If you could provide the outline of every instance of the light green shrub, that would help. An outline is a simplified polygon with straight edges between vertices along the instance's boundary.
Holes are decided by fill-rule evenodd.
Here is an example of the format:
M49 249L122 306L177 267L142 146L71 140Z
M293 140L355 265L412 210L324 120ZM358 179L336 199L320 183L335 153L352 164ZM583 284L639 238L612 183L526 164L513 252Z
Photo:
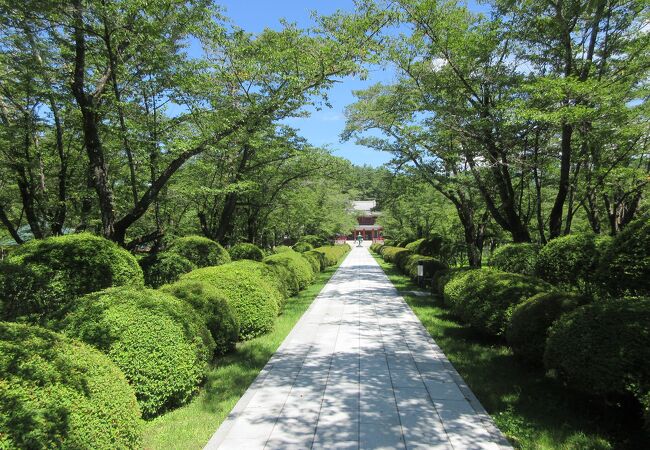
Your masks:
M182 274L195 270L198 267L186 258L178 254L171 252L160 252L162 253L153 254L139 260L139 263L143 271L144 275L145 284L150 287L156 288L168 283L171 283L179 279Z
M257 246L251 243L238 243L229 249L229 253L233 261L241 260L246 259L256 261L261 261L264 257L262 250Z
M169 251L177 253L186 258L200 268L205 267L217 266L231 261L229 253L218 243L205 237L199 236L187 236L175 239L169 247Z

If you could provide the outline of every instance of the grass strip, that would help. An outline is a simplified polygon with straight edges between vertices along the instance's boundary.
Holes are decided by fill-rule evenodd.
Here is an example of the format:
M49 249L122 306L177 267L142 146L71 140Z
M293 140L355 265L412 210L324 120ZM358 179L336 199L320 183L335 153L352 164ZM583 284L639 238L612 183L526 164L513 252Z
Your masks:
M198 449L203 447L225 419L238 401L294 326L338 268L336 265L317 275L315 282L297 295L287 300L282 313L276 320L273 331L257 338L238 344L235 352L215 360L204 385L199 394L188 404L147 422L144 434L144 449Z
M621 411L614 408L605 408L598 402L570 391L555 380L545 376L543 369L527 367L518 361L507 346L500 340L485 337L459 321L443 305L437 296L416 296L411 292L419 289L408 276L401 274L395 266L373 255L391 281L492 417L496 424L516 448L529 449L630 449L649 448L646 435L638 428L638 424L630 424Z

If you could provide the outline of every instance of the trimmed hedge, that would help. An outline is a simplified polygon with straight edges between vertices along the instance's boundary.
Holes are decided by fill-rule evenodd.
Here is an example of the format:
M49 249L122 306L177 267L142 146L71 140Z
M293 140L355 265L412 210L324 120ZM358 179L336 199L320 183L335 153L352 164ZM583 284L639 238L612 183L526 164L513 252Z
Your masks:
M322 269L320 259L311 252L304 252L306 253L302 253L302 257L305 258L310 265L314 274L315 274L319 273Z
M221 265L230 262L231 258L228 252L218 243L208 238L201 236L187 236L175 239L169 247L169 251L179 254L186 258L200 268Z
M29 241L13 251L9 257L0 264L0 291L4 300L0 304L0 319L9 321L24 320L35 323L61 319L69 309L75 298L107 287L127 285L143 286L143 273L134 256L114 243L101 237L83 233Z
M305 242L297 242L292 248L293 250L297 252L302 253L313 250L314 246L309 243Z
M445 303L449 305L452 311L463 320L482 332L492 335L502 335L508 322L512 307L541 292L550 290L551 286L539 279L523 275L503 272L492 268L483 268L469 271L462 275L454 278L445 285L444 292Z
M439 271L434 274L432 283L435 290L441 297L444 297L444 289L448 282L449 282L456 277L461 276L467 271L474 270L468 267L459 267L455 268L451 268L447 270L443 270Z
M412 253L411 251L401 247L394 247L384 246L381 252L383 259L388 262L392 262L397 264L398 257L401 261L401 259L411 255ZM399 257L400 254L403 254L403 256Z
M135 395L119 368L100 352L82 343L39 327L13 323L0 323L0 448L46 449L51 448L84 449L133 449L141 447L141 419Z
M256 261L260 261L264 258L264 254L260 248L254 244L250 243L238 243L229 249L229 253L232 260L234 261L246 259Z
M277 286L271 283L271 274L264 276L262 271L265 264L251 261L239 261L224 265L199 269L182 276L180 280L197 280L205 282L217 289L233 308L240 324L239 339L246 340L271 331L283 300L281 292L278 291Z
M417 254L408 256L405 266L405 272L413 279L417 279L417 270L418 262L423 262L424 278L429 279L433 278L436 273L442 270L447 270L448 266L445 264L430 256L425 256Z
M171 252L160 252L162 253L153 254L141 259L139 263L143 271L145 283L148 287L157 288L165 284L174 282L179 279L182 274L195 270L197 266L186 258L178 254Z
M515 355L529 363L537 365L543 364L543 357L549 328L562 315L572 311L590 300L585 297L559 291L552 291L538 294L526 300L514 308L506 332L506 338Z
M190 304L203 320L209 330L216 345L214 351L214 355L222 355L234 350L239 333L239 322L232 307L228 303L226 299L214 288L207 283L195 280L183 280L175 283L163 286L161 290Z
M197 390L203 378L214 350L215 343L203 321L190 305L168 294L154 290L123 287L109 289L88 295L80 299L76 309L68 315L64 323L65 333L81 340L101 350L120 368L134 388L144 417L149 418L157 415L170 408L186 403Z
M347 253L351 251L351 247L347 244L340 245L326 246L316 248L313 250L324 255L326 266L327 267L333 266L339 263L339 262Z
M385 244L377 242L376 242L370 245L370 251L375 252L373 253L381 254L381 250L385 245Z
M577 287L581 290L586 290L593 277L597 260L597 254L595 240L595 235L587 233L577 233L555 238L545 245L539 252L536 264L536 274L541 278L553 284L571 288Z
M535 270L537 261L537 257L540 250L540 245L529 243L510 243L501 246L496 249L492 255L490 262L490 266L502 271L513 273L517 273L525 275L535 275Z
M290 252L294 250L289 246L284 245L280 245L273 248L273 254L283 253L286 252Z
M327 267L327 260L324 252L321 252L313 250L304 253L303 256L312 258L318 262L319 269L317 270L321 271L325 270Z
M597 278L605 291L611 295L650 296L650 218L645 218L631 222L614 238L610 245L606 246L599 263Z
M544 356L545 367L552 370L572 387L583 392L604 397L612 395L633 395L643 404L648 419L647 401L650 390L650 313L650 298L645 298L597 302L581 307L574 311L561 317L550 329Z
M405 248L412 251L413 253L422 255L427 256L435 256L439 255L443 244L443 237L435 235L428 238L422 238L405 245Z
M276 254L267 257L262 261L272 267L281 266L288 270L280 272L284 275L288 274L290 276L282 281L288 286L291 286L291 292L294 294L303 289L313 282L314 276L314 272L310 263L297 252L292 251Z

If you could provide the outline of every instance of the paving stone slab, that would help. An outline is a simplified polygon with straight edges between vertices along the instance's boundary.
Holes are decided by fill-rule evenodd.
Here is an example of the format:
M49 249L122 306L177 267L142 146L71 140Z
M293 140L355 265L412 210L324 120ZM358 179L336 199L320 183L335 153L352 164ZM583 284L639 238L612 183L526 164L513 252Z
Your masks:
M211 449L419 449L512 448L491 419L365 247L355 247L308 309L205 447Z

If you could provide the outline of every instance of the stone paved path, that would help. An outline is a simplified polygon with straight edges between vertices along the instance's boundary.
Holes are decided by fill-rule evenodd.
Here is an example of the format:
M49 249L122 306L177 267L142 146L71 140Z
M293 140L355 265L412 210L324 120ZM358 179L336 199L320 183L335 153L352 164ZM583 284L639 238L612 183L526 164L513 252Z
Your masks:
M366 248L362 247L352 251L206 446L207 449L398 449L411 448L460 449L509 448L508 443L417 318L400 296Z

